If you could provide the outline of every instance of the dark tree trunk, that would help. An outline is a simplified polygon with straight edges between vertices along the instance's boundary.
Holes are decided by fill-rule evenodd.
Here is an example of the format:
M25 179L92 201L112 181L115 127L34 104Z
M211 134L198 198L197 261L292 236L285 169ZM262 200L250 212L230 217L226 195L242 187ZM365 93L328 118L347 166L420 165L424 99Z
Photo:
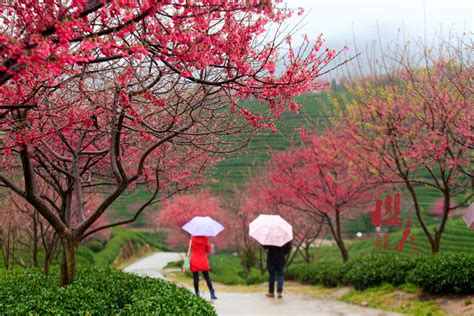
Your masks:
M334 238L339 249L343 260L343 262L347 262L349 259L349 254L347 250L343 239L342 236L341 228L340 213L337 209L335 212L336 216L336 226L335 228L331 220L327 214L326 216L330 229L332 233L333 238Z
M38 261L38 253L39 249L38 245L39 241L38 222L38 212L36 211L34 211L33 218L33 253L32 255L34 268L39 266Z
M49 268L50 264L54 258L55 255L58 242L57 236L56 234L50 239L52 240L48 243L45 242L47 241L43 241L44 248L45 254L44 267L44 271L45 277L49 277Z
M444 232L450 209L451 199L449 189L444 192L444 194L443 213L438 226L434 235L434 239L432 245L431 244L432 252L433 254L438 253L439 253L440 249L440 244L442 235Z
M49 258L45 258L44 265L44 274L47 279L49 275L49 268L50 260L47 259Z
M349 259L349 255L347 250L345 246L345 244L342 239L337 239L339 240L336 240L339 250L340 250L343 261L343 262L347 262Z
M432 253L436 253L436 242L424 221L421 213L421 209L419 205L417 194L414 188L410 182L406 180L405 184L411 195L415 209L415 213L418 221L422 229L430 244L432 251ZM439 244L438 246L438 251L439 249Z
M74 281L76 266L76 256L77 252L78 242L75 237L68 236L64 236L66 237L62 237L63 253L62 261L61 266L60 285L65 286L70 284Z

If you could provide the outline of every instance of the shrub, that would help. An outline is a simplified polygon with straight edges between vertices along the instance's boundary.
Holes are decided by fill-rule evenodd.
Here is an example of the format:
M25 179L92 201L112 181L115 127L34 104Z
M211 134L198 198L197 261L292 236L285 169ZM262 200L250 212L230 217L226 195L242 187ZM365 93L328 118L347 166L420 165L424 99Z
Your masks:
M293 265L287 268L286 273L286 277L291 280L295 280L307 284L320 284L318 266L314 265L300 264L298 265Z
M316 265L297 265L290 267L287 271L287 277L308 284L319 284L329 287L340 285L350 285L359 290L377 286L386 283L396 286L412 283L409 288L422 288L429 293L434 294L474 294L474 255L457 253L455 254L439 254L435 256L421 256L417 257L396 255L375 255L353 260L346 264Z
M415 268L417 261L416 257L412 257L396 255L373 255L352 261L347 267L345 273L343 282L346 284L353 285L355 289L360 290L370 287L377 286L385 282L396 286L405 283L406 278L410 270Z
M0 275L0 314L53 314L57 315L80 314L84 315L91 314L100 315L123 314L172 315L216 315L213 307L187 290L166 281L133 275L102 267L83 266L78 269L76 280L72 285L65 287L58 287L57 272L55 277L45 278L40 271L28 270L17 273L4 273Z
M89 240L85 243L85 246L95 253L101 252L104 248L104 243L99 240L93 239Z
M262 273L259 269L253 268L251 268L249 273L247 277L246 278L246 283L249 285L255 284L259 284L263 283L268 280L268 276L266 273Z
M329 265L325 264L311 265L305 265L307 264L290 266L287 270L286 274L287 278L296 280L303 283L310 284L320 284L329 287L334 287L342 284L344 275L347 268L347 266L341 263L337 264L333 264Z
M77 252L77 257L78 263L83 264L95 264L94 254L91 249L88 248L83 246L79 246Z
M430 293L437 294L474 294L474 255L469 255L460 253L454 254L440 254L433 256L427 256L420 259L417 264L416 268L409 273L407 280L408 281L422 288Z
M240 258L226 253L221 253L209 257L209 259L211 270L211 278L216 281L228 285L243 285L247 284L247 283L243 274L243 268L240 261Z

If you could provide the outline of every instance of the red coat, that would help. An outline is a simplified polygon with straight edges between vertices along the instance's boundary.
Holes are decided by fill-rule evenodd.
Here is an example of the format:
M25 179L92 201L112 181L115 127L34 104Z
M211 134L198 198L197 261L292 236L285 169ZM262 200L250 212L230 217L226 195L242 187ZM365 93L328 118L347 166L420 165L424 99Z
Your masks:
M208 237L202 236L193 236L192 238L190 264L190 268L192 272L207 271L210 269L207 254L210 253L211 249L209 242Z

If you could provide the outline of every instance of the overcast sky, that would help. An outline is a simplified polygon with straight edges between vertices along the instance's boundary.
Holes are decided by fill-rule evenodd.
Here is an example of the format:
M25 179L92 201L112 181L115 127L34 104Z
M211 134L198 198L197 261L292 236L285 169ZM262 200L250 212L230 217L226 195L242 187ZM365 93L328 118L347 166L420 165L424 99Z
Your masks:
M402 28L405 34L413 38L425 38L425 29L428 41L442 29L446 35L449 31L459 34L467 31L472 38L474 1L464 0L359 0L331 0L327 1L315 0L286 0L289 7L294 8L303 7L308 14L304 28L300 33L307 33L311 38L315 38L319 33L323 33L329 45L336 49L342 47L347 40L351 47L354 32L359 49L363 50L363 46L378 38L377 31L377 22L383 41L389 42L397 38L398 31Z

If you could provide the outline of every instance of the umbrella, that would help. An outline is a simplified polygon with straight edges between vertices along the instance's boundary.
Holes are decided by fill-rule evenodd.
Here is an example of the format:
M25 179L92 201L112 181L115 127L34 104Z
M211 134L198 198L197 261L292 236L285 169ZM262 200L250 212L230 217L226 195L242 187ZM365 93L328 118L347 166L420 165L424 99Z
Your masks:
M259 215L255 220L250 223L249 228L249 235L263 245L282 246L293 239L293 235L292 226L282 218L278 215Z
M209 236L214 237L221 232L225 228L220 223L208 216L196 216L188 222L181 228L189 233L193 236Z
M465 221L469 229L474 229L474 203L472 203L468 208L463 218L464 218Z

